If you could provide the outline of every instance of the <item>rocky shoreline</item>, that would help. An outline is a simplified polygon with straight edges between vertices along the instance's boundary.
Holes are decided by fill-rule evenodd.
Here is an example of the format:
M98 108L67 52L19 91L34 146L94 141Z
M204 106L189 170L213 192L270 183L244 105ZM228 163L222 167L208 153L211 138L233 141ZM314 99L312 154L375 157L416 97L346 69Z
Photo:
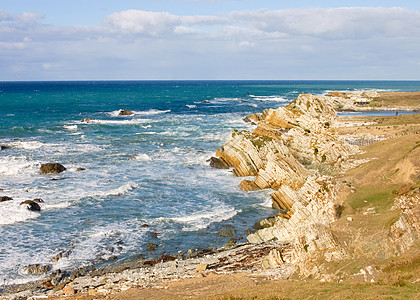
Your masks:
M230 138L209 162L211 166L219 168L231 168L236 176L246 177L239 186L245 191L271 189L272 206L280 211L276 216L259 222L258 228L247 237L248 243L238 245L230 244L224 249L212 249L175 256L165 255L155 261L135 260L96 269L92 267L83 268L70 273L57 272L43 280L23 285L9 286L0 292L4 299L24 299L36 296L53 296L74 295L100 297L117 293L132 288L158 287L165 282L184 278L203 277L213 274L227 274L243 272L251 276L287 279L296 274L301 278L313 278L324 281L340 281L342 276L327 269L328 264L351 259L353 254L332 228L333 223L343 219L342 214L345 206L341 197L342 183L336 179L342 174L370 160L354 158L362 152L357 143L352 143L351 137L339 131L345 126L335 111L345 111L409 109L409 107L390 107L377 104L382 96L374 91L352 93L332 92L324 96L303 94L286 106L246 117L245 121L251 122L256 126L253 132L243 131L233 131ZM406 214L396 222L392 230L409 230L411 234L404 239L405 245L400 252L407 251L414 243L407 243L408 239L416 240L420 231L415 211L419 201L417 193L399 198L396 206ZM375 273L374 268L364 268L365 274ZM373 276L363 276L367 280L374 280ZM411 110L419 109L411 105Z

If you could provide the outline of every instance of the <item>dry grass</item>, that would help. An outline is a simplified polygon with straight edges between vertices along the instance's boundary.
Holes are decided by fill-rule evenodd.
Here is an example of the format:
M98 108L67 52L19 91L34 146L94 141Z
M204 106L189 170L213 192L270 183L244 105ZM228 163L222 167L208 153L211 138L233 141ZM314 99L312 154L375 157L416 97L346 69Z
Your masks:
M402 107L414 109L420 109L420 92L407 93L403 92L389 92L385 93L380 93L380 96L372 101L370 105L377 107Z

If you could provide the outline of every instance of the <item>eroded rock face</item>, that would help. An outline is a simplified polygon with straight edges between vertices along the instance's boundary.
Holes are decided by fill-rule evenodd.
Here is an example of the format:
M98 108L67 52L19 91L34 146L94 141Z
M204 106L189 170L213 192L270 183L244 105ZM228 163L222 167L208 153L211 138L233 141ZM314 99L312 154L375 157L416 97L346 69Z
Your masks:
M65 171L66 169L62 164L58 163L46 163L41 165L39 173L42 174L55 174L60 173Z
M337 192L331 176L321 175L340 170L342 163L358 151L357 147L350 145L333 131L338 119L330 97L317 96L303 94L283 108L265 110L263 114L257 114L249 118L259 124L252 133L247 131L233 131L230 138L215 155L232 167L235 176L255 176L254 180L243 180L239 186L244 190L264 189L269 188L275 190L271 195L273 207L282 211L275 217L264 223L259 230L247 237L250 243L259 243L275 239L293 245L287 253L270 253L262 263L268 267L287 262L297 266L301 275L308 276L317 272L317 261L322 258L327 261L342 258L347 255L337 242L328 225L336 219Z
M420 237L420 188L412 190L405 194L397 197L394 204L393 209L397 209L401 211L400 217L395 223L391 225L389 236L391 246L392 244L397 252L402 253L409 249Z

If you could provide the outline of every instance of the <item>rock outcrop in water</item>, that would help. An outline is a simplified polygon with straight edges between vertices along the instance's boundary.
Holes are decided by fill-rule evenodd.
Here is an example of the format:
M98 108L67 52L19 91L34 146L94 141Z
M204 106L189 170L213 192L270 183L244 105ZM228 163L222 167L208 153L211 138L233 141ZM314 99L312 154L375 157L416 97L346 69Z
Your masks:
M42 174L55 174L60 173L65 171L66 169L62 164L58 163L46 163L41 165L39 173Z
M0 202L3 202L13 200L13 198L8 196L0 196Z
M38 198L37 198L33 200L26 200L20 203L20 205L26 205L27 209L31 211L41 211L41 206L38 204L45 202L42 199Z
M119 113L120 116L124 116L133 115L134 113L132 111L128 110L120 110Z
M271 267L285 263L291 263L297 267L301 275L307 276L318 273L317 262L321 258L328 261L345 257L346 253L330 230L328 225L337 218L336 208L339 203L336 190L332 177L327 174L339 171L350 155L357 153L358 148L349 144L334 131L337 120L337 115L334 110L334 106L329 97L315 96L308 94L303 94L285 107L266 110L261 114L250 115L249 119L259 124L253 132L243 131L233 131L230 138L216 154L219 159L232 167L235 176L255 176L254 180L244 180L240 185L243 190L250 190L270 188L274 191L271 195L273 206L281 211L275 218L265 222L263 228L248 236L249 243L258 243L276 239L282 242L292 244L292 249L285 254L274 250L264 259L264 266Z

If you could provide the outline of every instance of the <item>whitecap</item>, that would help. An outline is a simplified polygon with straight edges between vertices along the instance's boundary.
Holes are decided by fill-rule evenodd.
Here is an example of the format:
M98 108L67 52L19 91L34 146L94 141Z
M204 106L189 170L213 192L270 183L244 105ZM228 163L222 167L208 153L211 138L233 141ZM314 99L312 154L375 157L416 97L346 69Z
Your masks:
M18 148L32 150L40 148L44 146L45 145L41 142L37 141L16 141L9 144L12 146Z
M32 173L37 163L33 162L34 161L29 161L25 158L9 157L3 157L5 158L0 158L0 174L9 176L12 175L16 175L29 172Z
M283 97L274 95L270 96L263 96L249 95L250 98L252 98L252 100L261 101L265 101L282 102L290 102L290 100L286 99Z
M78 128L78 126L76 125L63 125L63 129L64 128L68 130L77 130Z
M145 129L147 129L152 127L152 125L148 124L150 125L148 125L142 126L144 125L140 126Z
M39 217L41 213L30 211L27 209L26 205L20 205L19 201L11 200L13 201L9 201L0 203L0 225L7 225L25 221Z
M133 114L131 115L120 115L120 113L122 110L122 109L106 113L113 117L129 117L135 115L153 115L164 114L170 112L172 111L170 110L163 110L151 109L144 111L132 111Z
M234 207L223 204L214 207L209 210L200 211L183 216L178 217L170 218L169 219L176 222L183 223L186 225L182 230L185 231L193 231L203 229L208 227L211 223L224 221L229 219L235 216L239 211L235 211Z
M134 158L135 160L140 161L151 161L151 157L149 155L142 153L137 155Z
M88 122L83 122L83 124L92 124L111 125L124 125L143 124L152 120L148 119L140 119L120 120L103 120L93 119Z
M194 108L197 108L197 105L187 105L185 106L191 109Z
M121 196L125 194L138 187L138 184L131 182L128 183L117 188L106 191L99 192L95 193L95 196L103 197L112 196Z
M163 114L171 112L171 110L165 110L149 109L151 110L143 111L134 111L132 112L136 115L154 115Z

